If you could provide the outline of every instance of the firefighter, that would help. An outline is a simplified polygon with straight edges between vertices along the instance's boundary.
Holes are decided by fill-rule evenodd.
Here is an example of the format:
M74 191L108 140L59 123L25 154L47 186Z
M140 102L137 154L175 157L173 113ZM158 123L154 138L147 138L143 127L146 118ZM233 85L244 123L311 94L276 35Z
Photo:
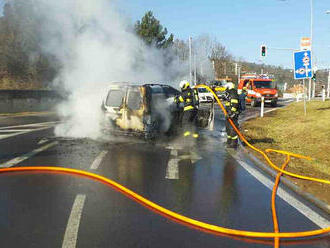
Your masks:
M233 83L230 82L225 85L226 91L224 97L225 105L227 113L225 126L226 124L227 142L227 146L230 148L237 148L238 140L238 136L236 132L229 122L229 119L231 119L237 128L238 126L238 119L240 111L239 100L239 96L237 91Z
M184 80L180 82L181 94L176 97L175 100L178 104L182 106L182 118L183 136L186 137L190 136L194 138L198 138L199 136L196 129L198 109L199 107L199 100L198 93L197 89L192 89L190 86L189 82L186 80Z
M248 92L247 91L247 86L249 85L245 86L241 89L239 89L237 90L239 97L239 109L240 113L244 112L246 109L246 97Z

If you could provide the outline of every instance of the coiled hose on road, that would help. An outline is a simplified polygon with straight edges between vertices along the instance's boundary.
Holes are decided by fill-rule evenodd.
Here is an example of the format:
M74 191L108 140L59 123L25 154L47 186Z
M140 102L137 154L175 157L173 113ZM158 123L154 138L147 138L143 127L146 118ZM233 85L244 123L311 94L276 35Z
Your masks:
M300 158L309 159L311 158L283 151L269 150L264 152L256 148L249 143L230 119L229 121L243 142L244 142L252 149L262 154L270 165L279 172L277 183L274 185L272 206L274 223L274 232L260 232L240 230L232 229L214 225L199 221L179 214L165 208L147 199L118 183L105 177L89 172L80 170L60 167L24 167L4 168L0 169L0 173L17 172L30 172L34 171L41 172L55 172L83 176L96 180L111 186L121 192L145 206L169 218L196 228L209 232L222 235L227 235L251 238L274 238L275 242L275 247L278 247L279 243L279 238L295 238L310 237L325 234L330 232L330 227L322 229L300 232L279 232L276 215L275 204L275 196L281 174L286 174L290 176L307 180L330 184L330 181L293 174L285 171L285 167L289 162L291 156ZM265 152L278 152L287 155L287 160L284 165L280 168L273 164ZM227 115L226 110L217 96L207 85L200 85L196 87L203 87L210 91L214 96L225 115Z

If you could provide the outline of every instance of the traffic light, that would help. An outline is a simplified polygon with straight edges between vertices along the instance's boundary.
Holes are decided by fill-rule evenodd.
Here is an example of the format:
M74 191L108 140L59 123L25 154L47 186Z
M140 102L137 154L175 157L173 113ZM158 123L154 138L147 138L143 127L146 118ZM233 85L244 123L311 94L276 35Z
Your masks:
M267 53L267 49L265 45L262 45L261 48L261 55L262 57L266 57Z
M312 77L312 80L315 81L316 81L316 73L314 73Z

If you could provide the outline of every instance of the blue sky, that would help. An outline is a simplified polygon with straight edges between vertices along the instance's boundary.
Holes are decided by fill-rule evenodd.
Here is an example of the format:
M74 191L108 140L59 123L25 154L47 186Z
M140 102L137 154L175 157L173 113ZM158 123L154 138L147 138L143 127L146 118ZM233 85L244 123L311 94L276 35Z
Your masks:
M209 34L215 37L226 46L229 51L236 57L242 57L246 60L257 63L260 58L259 54L260 46L263 43L270 47L291 48L299 49L300 38L310 36L310 0L196 0L117 0L121 10L134 22L142 17L146 11L152 10L154 14L169 31L174 34L176 38L186 39L190 36L195 37L201 34ZM314 0L314 62L320 68L330 66L330 15L325 14L325 10L330 10L330 0ZM269 50L265 63L290 67L292 66L292 53L287 51ZM0 0L0 8L3 4L3 0Z
M124 0L124 4L125 12L134 20L141 18L147 10L152 10L154 14L169 31L175 34L176 38L186 39L191 35L192 37L207 33L215 37L228 48L231 53L236 57L242 57L251 62L258 62L260 46L263 43L270 47L291 48L299 49L300 37L309 37L310 33L310 0L200 0ZM330 15L326 15L325 11L330 9L330 0L314 0L314 50L315 61L319 68L330 65ZM269 50L265 63L290 67L292 66L292 53L287 51Z

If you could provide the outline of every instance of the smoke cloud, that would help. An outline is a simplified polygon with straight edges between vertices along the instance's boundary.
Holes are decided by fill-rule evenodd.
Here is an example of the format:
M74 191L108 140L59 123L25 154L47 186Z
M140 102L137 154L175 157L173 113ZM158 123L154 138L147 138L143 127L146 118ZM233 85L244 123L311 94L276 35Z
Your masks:
M81 138L85 137L96 138L100 136L100 121L102 120L101 105L111 82L131 82L135 83L170 82L176 82L184 77L187 72L187 65L174 59L169 65L164 58L172 56L170 50L160 50L146 46L134 33L133 26L126 17L120 14L114 1L104 0L59 0L55 1L43 0L33 0L40 20L40 31L43 51L52 55L59 61L61 67L60 72L54 81L54 85L62 88L69 93L69 99L58 106L58 112L65 122L55 128L55 135L61 136Z

